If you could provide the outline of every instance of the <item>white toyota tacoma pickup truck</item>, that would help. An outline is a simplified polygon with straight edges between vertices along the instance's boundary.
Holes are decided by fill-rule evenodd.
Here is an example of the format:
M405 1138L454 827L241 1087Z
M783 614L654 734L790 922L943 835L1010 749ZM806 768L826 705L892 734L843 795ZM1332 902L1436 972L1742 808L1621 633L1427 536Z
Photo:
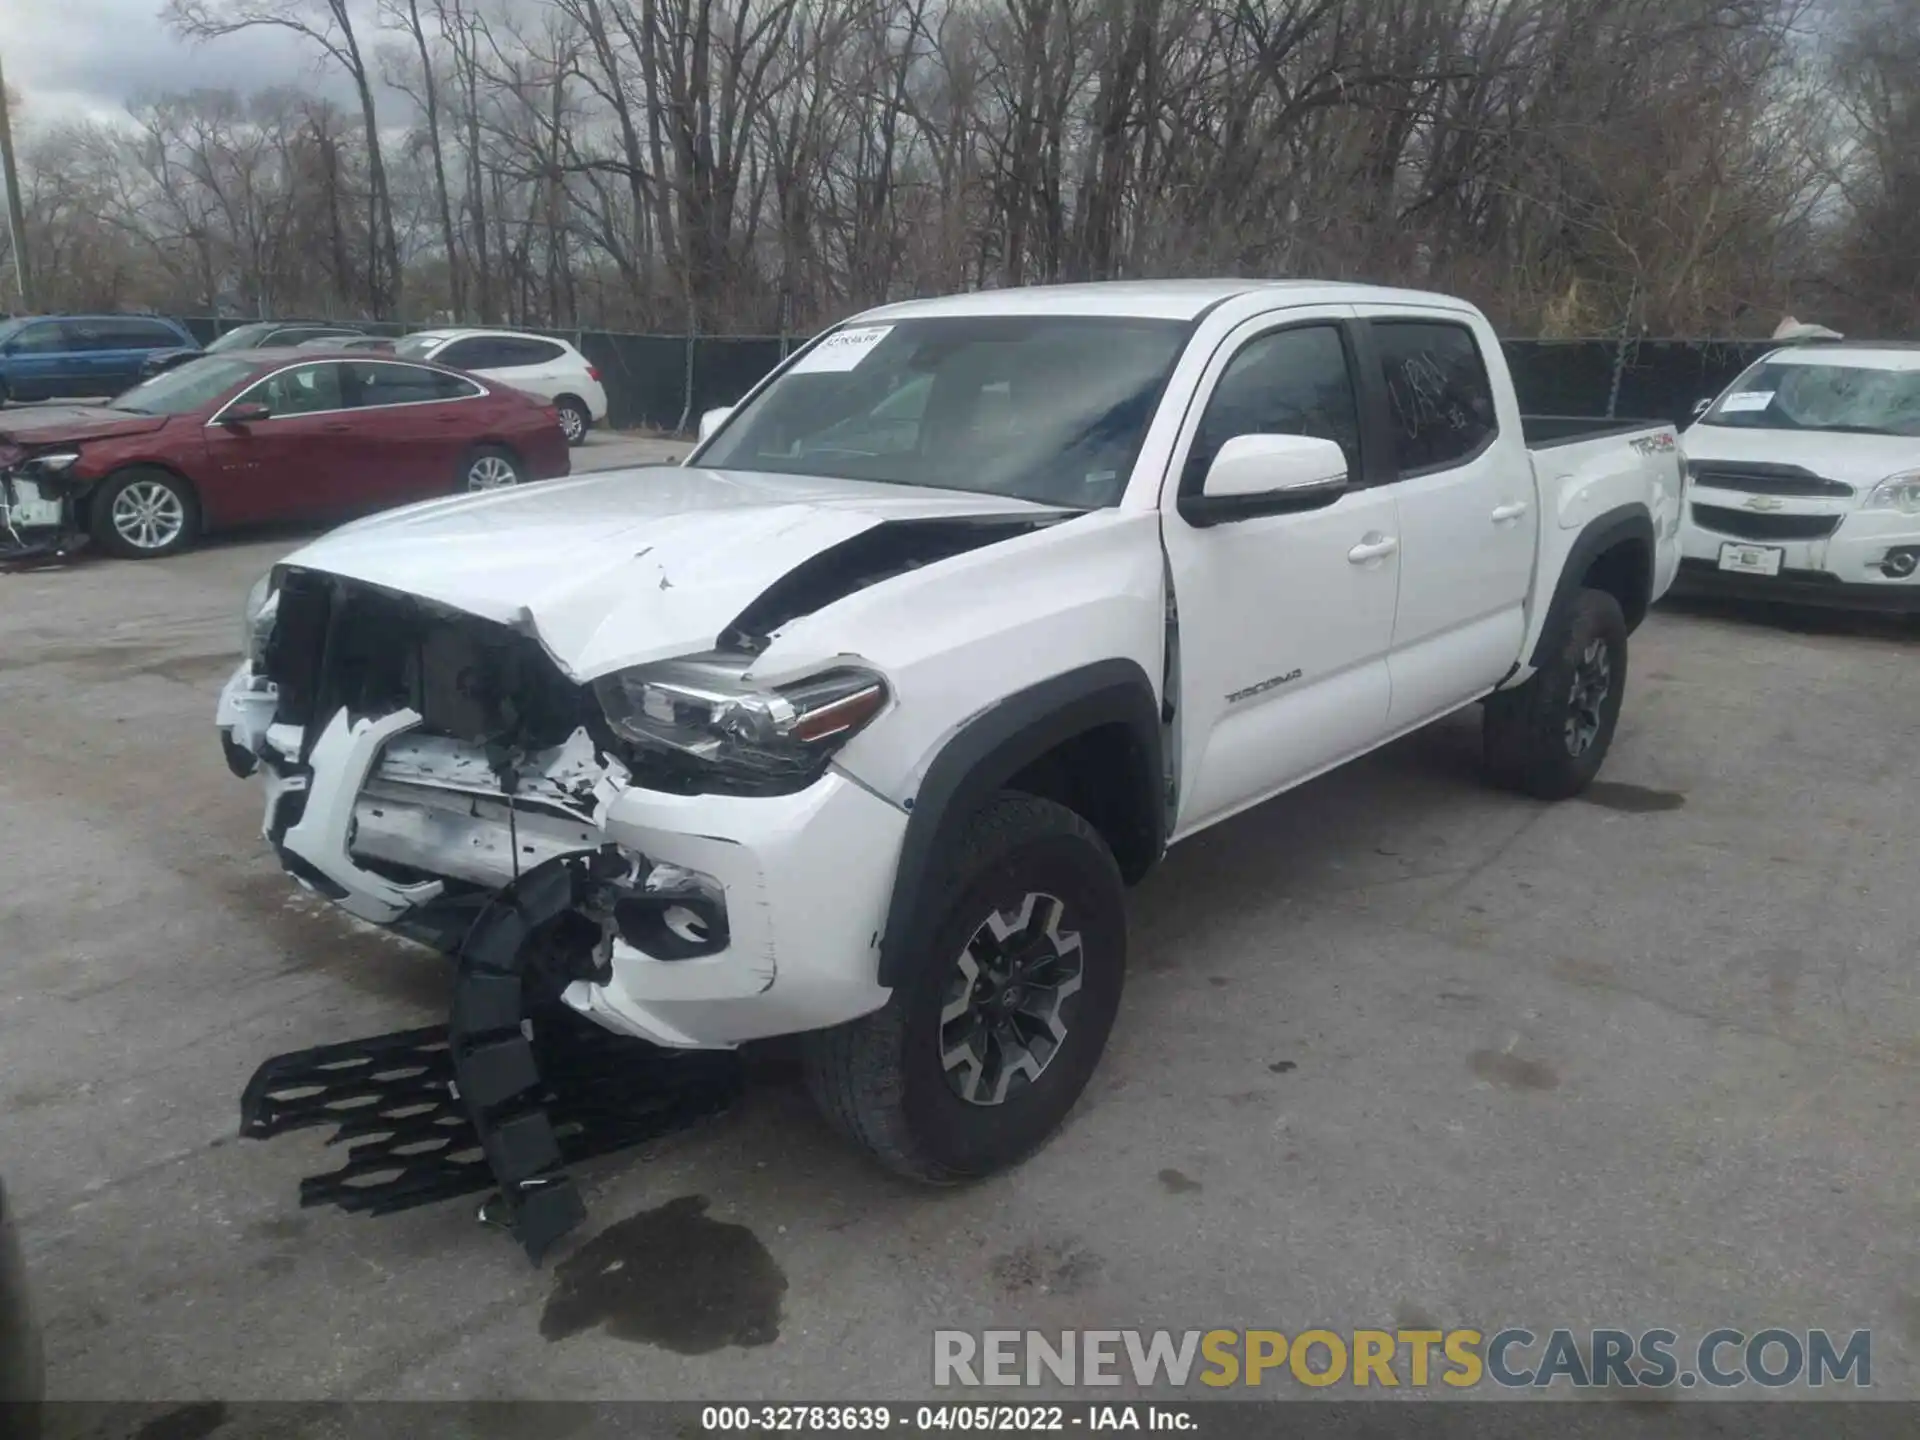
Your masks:
M1685 471L1671 427L1522 419L1494 331L1473 306L1444 296L1327 283L1215 281L1035 288L902 303L860 315L798 352L715 423L686 462L418 504L343 527L288 557L249 597L246 657L220 695L217 720L231 767L265 782L265 834L292 875L355 915L440 944L507 986L459 992L453 1026L508 1035L535 990L612 1030L666 1047L720 1048L801 1031L810 1086L830 1119L892 1169L935 1182L981 1175L1020 1159L1060 1124L1096 1067L1121 997L1127 945L1124 893L1171 844L1450 712L1482 703L1490 775L1542 800L1575 795L1601 766L1626 694L1628 636L1676 574ZM480 944L485 914L513 922Z

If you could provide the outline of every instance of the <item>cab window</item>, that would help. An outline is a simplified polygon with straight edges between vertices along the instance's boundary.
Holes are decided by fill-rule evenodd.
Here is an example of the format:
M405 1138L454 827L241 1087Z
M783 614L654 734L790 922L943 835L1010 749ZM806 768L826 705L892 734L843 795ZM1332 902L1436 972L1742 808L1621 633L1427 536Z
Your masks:
M1214 388L1182 473L1181 493L1200 494L1207 469L1226 441L1245 434L1290 434L1332 440L1342 448L1350 476L1361 475L1359 410L1352 368L1340 331L1334 324L1313 324L1275 331L1249 340L1231 360Z
M1472 332L1461 324L1433 321L1375 321L1371 328L1382 367L1397 468L1403 476L1454 467L1465 463L1484 451L1497 434L1498 425L1490 379Z

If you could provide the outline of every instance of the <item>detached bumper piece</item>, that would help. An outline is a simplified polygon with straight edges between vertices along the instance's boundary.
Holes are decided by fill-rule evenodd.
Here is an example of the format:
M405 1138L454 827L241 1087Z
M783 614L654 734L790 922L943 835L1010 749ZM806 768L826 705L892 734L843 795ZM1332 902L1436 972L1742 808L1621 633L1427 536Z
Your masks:
M300 1202L380 1215L498 1187L502 1205L488 1208L536 1262L585 1217L585 1206L565 1167L682 1129L726 1108L739 1092L740 1070L733 1052L668 1050L606 1031L552 1002L527 1015L525 973L533 934L574 907L577 886L591 881L591 857L576 856L542 866L502 892L476 920L461 949L450 1023L272 1057L260 1067L243 1092L241 1135L258 1139L312 1126L333 1125L329 1144L349 1145L344 1165L301 1181Z

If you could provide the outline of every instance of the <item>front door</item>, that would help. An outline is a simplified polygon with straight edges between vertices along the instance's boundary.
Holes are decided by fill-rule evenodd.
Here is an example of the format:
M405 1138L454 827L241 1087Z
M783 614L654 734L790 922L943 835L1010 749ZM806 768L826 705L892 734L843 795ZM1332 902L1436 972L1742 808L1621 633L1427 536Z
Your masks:
M1229 438L1246 433L1300 434L1335 440L1348 457L1349 490L1326 508L1195 527L1166 505L1163 533L1179 620L1180 797L1175 838L1264 798L1377 743L1386 725L1390 697L1387 665L1399 577L1397 512L1392 489L1367 487L1355 347L1344 309L1309 320L1267 318L1244 325L1215 354L1201 388L1208 398L1177 451L1181 492L1198 494L1210 459Z
M1400 591L1390 664L1393 692L1389 730L1409 729L1486 694L1509 673L1522 645L1540 519L1535 502L1532 462L1524 447L1517 410L1501 415L1481 343L1464 317L1436 312L1422 319L1397 308L1369 321L1393 446L1392 465L1401 526Z
M282 518L313 518L343 513L352 509L353 483L341 470L340 442L350 429L348 414L343 405L339 362L325 361L285 367L243 391L206 427L207 462L218 486L232 501L222 511L230 523ZM264 404L269 417L236 424L226 418L238 405Z

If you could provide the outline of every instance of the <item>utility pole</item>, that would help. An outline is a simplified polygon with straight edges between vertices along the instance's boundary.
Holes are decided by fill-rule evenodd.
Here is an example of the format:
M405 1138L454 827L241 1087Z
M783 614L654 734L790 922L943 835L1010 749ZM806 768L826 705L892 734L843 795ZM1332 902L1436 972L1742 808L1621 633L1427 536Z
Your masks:
M0 71L0 170L6 189L7 210L16 284L20 299L21 310L25 313L34 313L35 305L25 238L25 223L18 172L15 160L4 77Z

